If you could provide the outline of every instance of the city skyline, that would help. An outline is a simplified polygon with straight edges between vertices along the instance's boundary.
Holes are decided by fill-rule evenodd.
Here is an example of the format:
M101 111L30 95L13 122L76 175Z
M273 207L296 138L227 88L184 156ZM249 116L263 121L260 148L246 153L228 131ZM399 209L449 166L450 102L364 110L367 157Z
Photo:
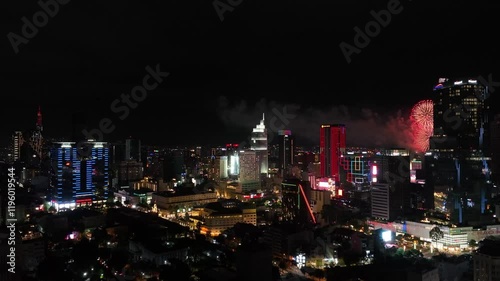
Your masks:
M396 0L343 2L218 0L204 1L103 1L39 0L32 2L8 1L0 25L2 101L0 105L0 258L4 266L0 279L12 281L93 280L178 281L303 281L454 280L467 281L500 280L500 202L500 53L495 39L499 8L488 1L473 2Z

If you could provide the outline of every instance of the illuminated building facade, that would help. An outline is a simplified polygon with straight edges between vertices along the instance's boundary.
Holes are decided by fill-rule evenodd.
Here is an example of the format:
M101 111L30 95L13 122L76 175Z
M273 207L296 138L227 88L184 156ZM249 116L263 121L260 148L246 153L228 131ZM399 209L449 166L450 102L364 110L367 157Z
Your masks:
M42 135L43 129L42 119L42 115L40 107L38 109L37 115L36 128L31 134L30 139L29 141L32 148L38 158L42 158L42 153L43 139Z
M489 145L489 106L486 101L489 95L487 88L475 79L465 79L453 82L445 78L441 78L438 85L434 87L434 124L433 147L433 151L447 151L453 148L456 150L473 150L488 151Z
M222 179L227 179L228 174L227 171L228 171L227 164L227 156L218 156L219 168L219 178Z
M278 133L278 138L279 144L278 142L279 149L278 147L279 152L278 159L278 167L280 170L282 177L284 176L287 170L290 166L294 164L294 138L290 130L279 130Z
M347 151L341 158L342 169L341 172L345 173L345 177L346 181L359 186L371 183L370 162L370 155L365 151Z
M256 152L257 159L258 163L259 171L260 174L267 177L268 173L268 141L267 130L264 123L265 120L263 115L262 119L258 125L253 129L251 136L251 145L250 149Z
M320 134L320 153L321 177L332 177L335 181L337 185L341 180L341 156L345 153L346 145L346 129L344 124L333 124L331 125L321 125Z
M228 158L228 175L232 177L236 177L238 176L240 172L239 159L239 144L226 144L226 154Z
M435 187L450 190L446 204L446 209L451 215L451 220L458 224L479 220L481 215L485 213L487 200L490 196L492 186L491 177L490 115L489 102L489 89L475 78L470 78L453 81L442 77L434 88L434 132L430 142L430 151L426 156L430 174L428 178L434 180Z
M21 155L21 148L24 142L24 140L23 133L20 131L15 131L13 135L12 136L11 151L11 155L10 155L12 163L20 159Z
M241 186L243 192L248 192L248 191L260 189L260 176L259 171L257 151L251 150L241 151L239 159L240 161L239 167L240 165L240 175L239 179Z
M89 205L103 202L107 196L107 189L109 185L109 150L106 142L100 142L88 141L85 145L90 151L89 156L83 158L79 153L76 142L63 142L55 143L51 151L51 157L53 172L54 185L57 192L54 202L56 209L69 209L84 205Z
M293 222L302 225L313 223L314 225L316 222L316 218L310 203L311 187L309 181L304 181L297 179L289 179L283 181L281 185L282 191L283 217L283 221Z
M390 212L390 185L386 183L373 183L371 190L371 214L373 218L387 221L391 219Z

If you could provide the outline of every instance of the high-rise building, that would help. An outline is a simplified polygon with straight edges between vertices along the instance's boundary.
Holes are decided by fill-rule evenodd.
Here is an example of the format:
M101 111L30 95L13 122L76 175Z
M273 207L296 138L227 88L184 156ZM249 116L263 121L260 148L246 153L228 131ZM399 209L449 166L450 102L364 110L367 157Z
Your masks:
M343 176L345 173L345 179L346 181L355 185L358 187L361 187L366 184L369 184L371 180L370 167L369 165L370 161L370 156L366 150L357 150L351 149L342 155L341 160L341 164L342 168L339 173Z
M371 216L376 219L386 220L387 221L391 219L390 212L390 185L387 183L372 183L371 192Z
M239 144L226 144L226 154L228 158L228 175L232 177L237 177L239 174L240 167L239 166Z
M125 157L125 144L124 144L121 142L117 143L114 143L109 145L110 151L110 161L113 165L117 165L123 161L126 160Z
M434 132L430 142L430 151L426 158L429 175L433 178L436 189L451 190L447 196L446 207L451 216L452 223L460 224L480 220L486 209L486 202L490 195L492 186L491 177L490 114L489 110L488 87L483 85L474 78L462 79L453 81L442 77L434 88Z
M51 157L53 172L53 180L57 194L53 201L57 209L69 209L84 205L89 205L102 202L107 196L107 189L109 185L109 150L105 142L88 141L84 145L90 150L87 156L83 157L79 152L76 142L61 142L55 143L51 151Z
M222 179L227 179L228 177L228 157L226 156L220 156L219 161L219 178Z
M39 106L37 113L37 120L35 124L35 129L30 132L29 141L29 143L33 151L37 158L42 158L43 142L42 131L43 133L42 115L40 107Z
M330 125L321 125L320 134L320 155L321 177L330 177L335 180L336 184L340 184L341 180L340 174L341 160L342 155L345 153L346 145L346 127L342 124L332 124Z
M304 225L312 223L316 224L316 217L310 204L311 183L309 181L305 181L298 179L288 179L283 181L281 185L282 191L283 217L283 221L293 222L297 224Z
M268 173L268 141L267 130L264 123L265 119L263 113L263 117L259 124L253 129L251 136L251 145L250 149L256 151L256 155L258 163L259 171L260 174L267 177Z
M494 117L493 122L491 122L491 146L492 166L492 178L495 184L500 183L500 113Z
M125 149L125 160L131 160L142 161L141 154L141 141L137 139L128 138L127 140L126 138Z
M169 182L173 180L181 181L186 175L185 154L184 150L180 149L170 149L163 154L162 166L163 174L163 179L165 182Z
M407 214L413 211L410 207L410 193L409 189L410 183L410 155L408 149L386 149L373 156L370 164L372 183L372 210L378 212L382 210L389 210L388 217L384 219L394 220L398 218L402 218ZM386 192L389 197L387 202L379 201ZM428 192L432 192L432 189ZM374 196L374 191L376 196Z
M257 151L249 150L244 151L240 152L239 161L240 159L239 167L240 165L240 176L239 180L241 185L244 192L249 191L255 189L260 189L260 172L257 159Z
M12 136L11 150L10 157L12 162L14 162L20 159L21 155L21 148L24 142L24 140L23 133L20 131L15 131Z
M283 177L290 166L294 164L294 138L290 130L279 130L278 133L278 138L279 144L278 142L279 150L278 163L278 167L280 170L282 177Z
M434 151L446 151L452 148L456 153L457 150L476 151L488 151L490 130L489 125L489 106L487 102L488 93L488 89L475 79L464 79L453 82L445 78L441 78L438 85L434 86L434 132L431 143L431 148Z
M465 79L453 82L446 78L441 78L438 85L434 87L434 133L431 139L431 151L437 153L441 156L458 157L474 154L479 154L488 155L490 148L490 120L488 100L488 89L475 79Z

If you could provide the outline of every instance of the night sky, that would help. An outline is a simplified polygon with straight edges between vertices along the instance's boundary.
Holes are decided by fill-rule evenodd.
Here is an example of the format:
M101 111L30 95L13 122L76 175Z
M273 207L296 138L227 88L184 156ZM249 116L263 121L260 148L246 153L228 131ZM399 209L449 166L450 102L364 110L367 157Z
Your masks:
M305 144L315 144L319 138L319 123L345 123L348 127L348 143L354 145L404 145L407 140L400 134L408 130L406 121L410 107L420 100L432 97L432 89L439 77L487 77L491 74L494 81L500 81L498 35L498 9L487 1L400 1L341 1L220 1L219 8L233 2L233 10L224 12L222 21L211 1L72 1L60 6L31 39L19 44L17 54L9 40L9 32L22 36L23 16L33 23L33 15L42 9L36 1L7 1L2 9L1 72L0 76L2 88L0 144L5 144L13 131L29 129L34 126L37 107L41 105L46 136L69 137L72 130L71 118L76 112L85 117L87 129L97 128L101 119L110 117L116 129L104 136L105 140L112 141L129 136L139 137L147 144L219 144L243 141L265 112L268 121L285 109L289 114L286 126ZM140 86L149 66L154 67L170 74L122 119L110 106L123 93L128 95L135 86ZM343 42L354 46L355 27L362 29L373 19L372 11L388 10L388 4L396 12L359 52L351 55L349 64L339 46Z

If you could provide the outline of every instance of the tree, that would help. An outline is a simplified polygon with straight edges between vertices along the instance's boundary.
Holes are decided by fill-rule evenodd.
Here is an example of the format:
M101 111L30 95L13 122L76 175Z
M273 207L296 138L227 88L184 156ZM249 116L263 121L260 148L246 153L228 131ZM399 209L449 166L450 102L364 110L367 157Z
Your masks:
M472 239L469 241L469 247L475 247L477 244L476 240Z
M431 239L436 242L436 248L437 246L437 241L443 238L444 236L444 234L439 227L436 226L432 228L429 233Z
M423 255L419 250L413 249L411 249L403 253L405 258L414 259L418 259L423 257Z

